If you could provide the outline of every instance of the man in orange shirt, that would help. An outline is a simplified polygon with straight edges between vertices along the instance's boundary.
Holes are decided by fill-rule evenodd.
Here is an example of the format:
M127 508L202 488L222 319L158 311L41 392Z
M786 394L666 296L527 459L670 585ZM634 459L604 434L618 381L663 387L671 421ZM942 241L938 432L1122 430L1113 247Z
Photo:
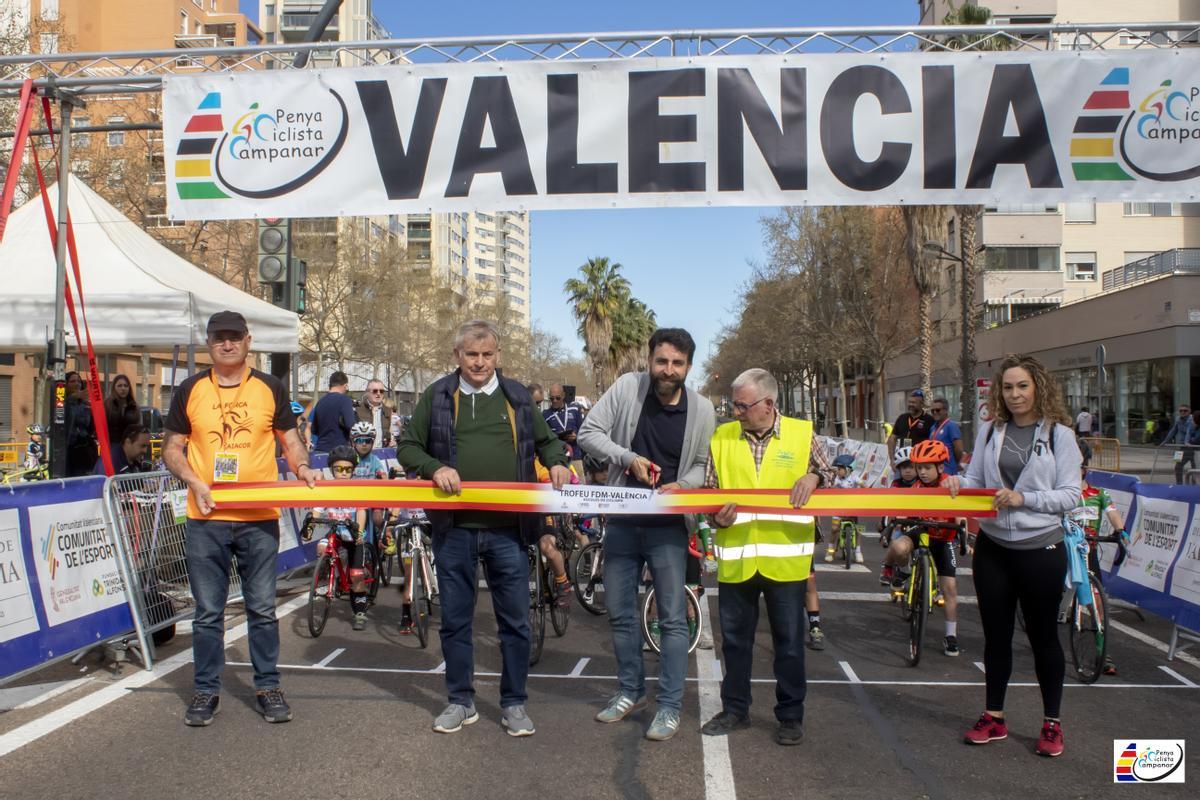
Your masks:
M279 648L278 622L275 615L276 565L279 543L278 509L271 508L215 510L210 487L215 483L277 480L276 439L280 439L292 471L312 488L318 473L310 467L284 387L277 379L245 364L252 341L243 315L226 310L213 315L207 324L207 342L213 366L184 380L173 398L166 423L163 456L166 467L188 487L186 550L188 572L197 607L193 627L194 695L185 715L186 724L199 727L210 724L219 706L220 674L224 661L224 609L227 601L232 557L236 557L248 622L248 636L258 708L268 722L287 722L293 716L280 688L277 664Z

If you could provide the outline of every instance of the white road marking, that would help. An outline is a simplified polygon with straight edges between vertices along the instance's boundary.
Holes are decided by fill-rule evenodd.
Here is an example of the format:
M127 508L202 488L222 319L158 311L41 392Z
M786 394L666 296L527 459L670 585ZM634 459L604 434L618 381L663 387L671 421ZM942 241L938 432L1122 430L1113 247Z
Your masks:
M92 676L88 676L78 679L16 686L0 690L0 710L21 710L31 708L93 680Z
M591 659L588 657L584 657L579 659L579 660L573 669L569 674L570 677L578 677L582 676L583 671Z
M842 685L882 686L985 687L984 681L886 680L860 679L856 682L848 679L817 679L809 678L806 683L835 686ZM368 674L433 675L433 670L401 668L353 667L336 667L319 668L306 664L278 664L279 669L302 671L363 673ZM1188 686L1180 683L1158 684L1107 683L1103 682L1088 685L1075 682L1066 682L1063 688L1114 689L1200 689L1200 685ZM603 681L615 681L619 678L614 674L573 676L569 674L529 673L528 678L548 679ZM719 674L708 677L687 677L686 682L713 686L719 712L719 685L721 678ZM1040 688L1036 681L1008 683L1010 688ZM475 677L500 677L501 673L476 670ZM775 678L754 678L751 683L762 684L775 684ZM253 667L251 663L228 661L227 666L247 668ZM646 681L656 681L657 677L646 675ZM713 663L719 666L714 657Z
M705 781L705 800L736 800L736 789L733 776L729 749L728 736L709 736L701 734ZM714 651L696 649L697 675L707 677L699 682L698 691L701 722L705 722L718 714L722 709L719 687L722 676L721 668ZM702 615L702 631L712 640L711 619L713 613L712 602L708 601L708 613Z
M838 663L843 672L848 678L850 683L858 684L863 683L847 661L839 661Z
M140 669L135 673L58 709L44 716L20 726L0 736L0 758L73 722L127 695L132 691L147 685L167 675L192 662L192 654L190 648L155 664L151 671ZM282 618L307 604L308 596L299 596L277 607L277 618ZM248 624L244 622L226 631L225 636L226 647L246 636Z
M1159 669L1169 675L1181 682L1184 685L1190 687L1197 687L1197 684L1169 667L1165 665L1159 665Z
M843 563L834 563L830 564L824 563L817 563L813 565L816 572L853 573L870 573L871 569L862 564L852 564L848 570Z
M426 672L436 674L440 674L445 672L446 665L445 661L441 661L437 666L432 669L425 671Z
M1125 624L1115 621L1110 618L1109 623L1110 628L1126 634L1165 653L1169 652L1169 645ZM1176 651L1175 658L1194 667L1200 668L1200 659L1189 654Z
M887 592L833 592L819 591L820 600L839 600L873 602L893 602L891 594ZM958 600L960 604L971 605L977 604L976 597L959 595Z
M336 658L340 655L345 652L346 648L337 648L331 653L319 662L318 662L313 666L320 668L326 667Z
M986 673L986 669L984 663L980 661L975 661L974 664L980 671Z

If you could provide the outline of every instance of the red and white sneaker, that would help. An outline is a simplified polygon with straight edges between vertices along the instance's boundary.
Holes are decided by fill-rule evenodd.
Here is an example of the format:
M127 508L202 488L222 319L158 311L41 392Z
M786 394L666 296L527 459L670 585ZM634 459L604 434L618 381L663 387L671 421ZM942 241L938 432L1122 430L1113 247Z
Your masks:
M964 740L967 744L982 745L990 742L1007 738L1007 726L1004 718L996 718L985 712L970 730L965 733Z
M1036 747L1036 754L1048 757L1057 757L1063 753L1064 745L1064 740L1061 723L1054 720L1045 720Z

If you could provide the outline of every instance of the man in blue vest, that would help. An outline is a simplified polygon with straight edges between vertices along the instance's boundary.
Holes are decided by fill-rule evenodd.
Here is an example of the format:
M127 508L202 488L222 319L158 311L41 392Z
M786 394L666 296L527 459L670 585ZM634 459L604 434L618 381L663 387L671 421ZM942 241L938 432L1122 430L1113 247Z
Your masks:
M754 638L758 620L760 594L765 600L775 651L777 742L782 745L800 745L806 689L804 640L806 591L816 539L813 517L775 514L739 514L735 504L727 504L715 516L719 590L718 601L725 672L721 692L723 710L701 727L705 735L723 735L749 725ZM814 490L832 478L824 451L814 437L811 421L781 417L777 408L778 384L769 371L749 368L731 384L735 421L720 426L713 435L706 467L706 488L739 489L790 488L790 505L799 508L807 502Z
M499 346L497 330L488 322L473 320L460 327L453 352L460 368L430 385L421 395L397 452L398 461L450 494L460 494L462 481L535 482L534 457L547 466L555 489L571 481L566 450L533 406L531 395L522 384L504 377L497 368ZM527 545L537 541L541 516L490 511L429 511L443 617L440 631L449 704L433 723L436 733L453 733L479 719L474 705L472 625L476 601L478 564L483 563L498 625L502 662L501 689L502 725L511 736L530 736L536 731L525 710L530 643Z

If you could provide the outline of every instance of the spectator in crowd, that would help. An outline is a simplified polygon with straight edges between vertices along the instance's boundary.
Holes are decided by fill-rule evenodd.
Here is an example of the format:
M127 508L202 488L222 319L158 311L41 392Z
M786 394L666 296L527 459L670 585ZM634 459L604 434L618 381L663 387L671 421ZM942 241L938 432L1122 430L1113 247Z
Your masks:
M555 383L550 386L549 393L550 408L544 411L543 415L550 429L567 447L573 469L578 476L583 476L582 452L577 441L578 433L583 421L583 413L575 405L568 406L565 401L565 391L563 385Z
M1187 403L1179 405L1178 415L1167 432L1163 441L1163 446L1171 446L1182 453L1180 459L1175 462L1175 484L1182 484L1185 472L1188 467L1194 468L1195 448L1189 445L1195 431L1196 425L1192 417L1192 410Z
M310 414L310 431L313 451L328 453L335 447L344 445L349 447L349 433L356 421L356 413L353 402L348 393L349 380L346 374L340 370L332 373L329 378L328 391L317 403Z
M949 405L945 397L937 397L932 402L930 411L934 424L929 437L945 443L951 459L945 464L945 474L950 475L958 474L964 455L961 429L958 423L950 418L948 413Z
M1065 665L1057 621L1068 565L1067 545L1064 541L1063 515L1080 504L1082 461L1057 379L1036 359L1027 355L1008 355L1002 361L992 383L989 407L992 422L981 427L969 466L962 476L948 476L943 484L954 496L960 487L996 489L993 503L998 516L981 520L972 566L974 583L983 630L986 685L984 714L964 736L968 744L981 745L1007 737L1005 699L1013 664L1013 637L1018 605L1033 656L1044 716L1036 753L1053 758L1063 753L1063 735L1060 717Z
M1085 405L1076 416L1074 426L1077 437L1083 437L1090 436L1092 432L1093 417L1089 410Z
M531 383L525 388L530 392L534 409L540 412L545 399L545 393L542 386L537 383Z
M111 456L115 475L150 471L153 467L149 460L150 448L150 432L143 426L136 423L126 426L121 441L112 447ZM102 459L98 459L94 469L95 474L104 476L105 472Z
M914 389L907 398L907 411L898 417L886 442L889 454L889 464L893 461L896 447L914 445L929 438L935 423L931 415L924 411L925 395L921 389Z
M393 437L391 431L391 421L394 411L385 399L386 389L382 381L374 378L368 382L362 401L356 409L356 417L357 421L369 422L375 429L376 433L374 448L389 447L393 444Z
M523 385L502 375L497 367L500 349L499 335L490 322L475 319L460 326L453 352L459 368L431 384L421 395L398 448L397 458L405 467L449 494L460 494L463 481L535 482L535 458L550 470L551 483L558 489L570 482L567 453L532 406L532 397ZM500 681L501 725L514 737L532 736L536 729L525 709L530 649L528 562L527 546L539 540L541 516L484 510L429 510L441 603L441 639L448 704L434 722L433 731L450 735L477 721L473 632L479 567L482 562L496 619L502 667Z
M67 477L85 476L91 473L99 455L98 451L95 426L90 405L86 393L86 387L79 373L73 371L66 374L66 396L64 404L64 414L67 437Z
M105 409L109 440L114 449L123 441L125 429L131 425L140 424L140 413L129 378L123 374L119 374L111 380L109 393L105 400Z

